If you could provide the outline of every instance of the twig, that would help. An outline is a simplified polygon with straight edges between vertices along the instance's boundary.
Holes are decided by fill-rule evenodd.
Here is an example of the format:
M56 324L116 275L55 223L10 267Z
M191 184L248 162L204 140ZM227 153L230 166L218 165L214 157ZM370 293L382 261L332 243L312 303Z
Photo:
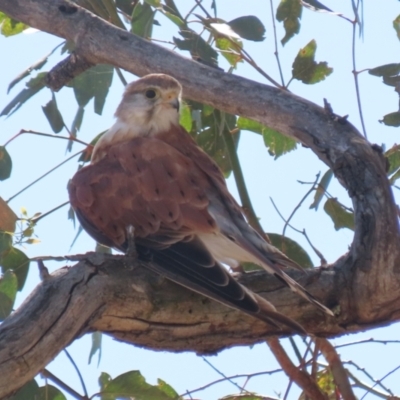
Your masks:
M41 371L41 375L42 375L56 384L68 393L75 398L79 400L88 400L88 396L82 396L77 392L58 378L49 371L45 369Z
M382 381L388 377L389 376L396 371L400 369L400 365L399 365L387 373L380 379L375 382L371 389L374 389L375 387L375 386L379 385L383 388L384 388L382 385ZM363 400L364 398L368 393L368 391L367 391L360 400ZM386 390L391 394L389 395L393 396L393 393L388 389L384 389Z
M69 353L65 348L64 351L64 352L71 363L76 371L82 386L82 388L86 397L88 397L88 393L83 379L82 375L79 370L75 362Z
M347 373L340 359L340 357L333 346L327 339L323 338L318 338L314 341L319 344L318 345L321 352L324 356L328 363L333 376L335 382L338 387L341 394L344 400L356 400L356 398L351 387L348 377Z
M29 220L36 224L39 220L58 210L71 202L67 201L63 203L46 212L35 218L32 218Z
M336 349L343 347L354 345L367 343L371 343L384 344L384 345L389 344L400 344L400 340L376 340L372 338L368 339L366 339L354 342L352 342L341 344L335 346Z
M127 84L127 82L120 69L121 68L115 67L115 70L119 78L124 86L128 85Z
M23 129L14 136L7 141L4 145L4 147L5 147L14 140L21 135L27 133L27 134L31 134L48 137L52 138L68 140L69 141L73 141L77 142L86 146L91 146L91 145L73 136L66 137L66 136L57 135L44 133L30 130L25 130Z
M303 197L293 210L289 217L286 221L284 227L283 226L282 236L285 236L285 232L288 225L290 221L294 215L301 206L308 196L315 190L319 179L320 174L319 172L316 176L316 180L314 182L312 186L309 190Z
M312 248L316 254L320 259L321 263L321 265L326 265L327 263L326 259L325 258L319 250L313 245L308 236L304 228L302 231L296 228L290 224L288 222L288 226L295 231L299 233L304 235L307 241ZM286 222L285 218L283 216L280 212L276 205L271 197L270 198L271 203L272 201L273 206L283 221Z
M237 153L233 140L232 135L229 130L225 130L223 124L221 123L222 129L221 127L220 131L223 136L228 153L235 180L242 206L242 209L250 225L264 238L266 237L265 233L259 221L253 208L251 200L249 195L247 189L240 163Z
M211 363L204 357L202 357L203 361L204 361L216 372L224 378L224 380L228 381L232 384L238 389L239 389L241 392L243 388L235 382L220 371Z
M305 393L309 397L314 400L325 400L325 396L318 386L311 378L309 374L301 370L294 365L281 345L277 337L271 337L266 341L269 347L284 371L288 377L296 383Z
M360 387L358 388L366 389L367 391L367 393L371 393L379 397L387 400L388 398L388 394L381 392L369 386L365 383L361 381L349 371L347 369L347 373L351 379L355 382L355 386Z
M247 378L248 380L252 378L257 376L268 375L272 375L276 373L282 372L281 368L269 371L265 371L249 374L239 374L232 376L230 376L216 380L203 386L190 391L186 391L185 394L191 394L200 391L204 390L216 384L223 382L225 382L227 379L230 380L241 378Z
M275 21L274 14L273 0L270 0L271 16L273 27L274 38L275 50L274 55L275 55L281 80L281 83L284 88L285 84L282 70L279 57L277 39L277 34Z
M360 91L358 79L358 73L356 67L356 57L355 53L356 39L356 27L358 19L357 13L360 1L358 0L355 12L355 18L353 22L352 20L353 25L352 36L352 54L353 72L355 87L360 120L364 137L367 138L367 134L364 121L361 102Z
M26 186L18 192L12 196L5 202L9 202L36 183L48 175L70 160L83 152L85 150L82 150L77 153L76 153L54 167Z

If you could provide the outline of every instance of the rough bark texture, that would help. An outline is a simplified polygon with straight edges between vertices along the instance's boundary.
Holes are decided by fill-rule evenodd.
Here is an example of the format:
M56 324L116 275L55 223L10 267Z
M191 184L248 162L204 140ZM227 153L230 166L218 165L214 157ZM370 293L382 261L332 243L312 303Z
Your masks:
M242 277L243 283L272 301L280 311L297 320L312 334L327 337L388 324L400 318L399 245L399 231L396 209L385 171L385 161L378 148L370 145L351 124L338 119L314 104L287 92L219 71L187 59L117 28L75 5L62 0L0 0L0 10L16 19L42 30L74 42L81 70L93 64L106 63L123 68L139 76L152 72L170 73L182 83L185 97L209 104L224 111L254 119L302 142L332 169L351 197L355 213L356 230L350 251L328 269L316 270L306 275L291 274L328 306L335 310L337 318L329 318L284 288L273 278L259 271ZM141 266L130 271L119 261L105 259L83 262L70 269L62 269L39 285L29 298L0 328L0 398L13 391L35 375L70 342L85 332L99 330L108 333L121 340L154 349L178 351L188 350L209 353L231 346L258 342L273 334L283 335L288 332L278 332L258 321L201 297L159 277ZM52 72L47 82L58 89L73 76L73 69L68 60Z

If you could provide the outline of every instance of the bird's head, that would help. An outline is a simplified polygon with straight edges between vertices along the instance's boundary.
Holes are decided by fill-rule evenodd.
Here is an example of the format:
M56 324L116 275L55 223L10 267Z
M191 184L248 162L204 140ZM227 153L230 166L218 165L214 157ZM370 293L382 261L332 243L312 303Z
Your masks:
M161 131L166 131L173 125L178 125L179 121L179 111L180 99L182 88L180 84L177 80L170 76L162 74L151 74L127 85L121 102L115 114L119 121L143 129L143 134L156 134Z

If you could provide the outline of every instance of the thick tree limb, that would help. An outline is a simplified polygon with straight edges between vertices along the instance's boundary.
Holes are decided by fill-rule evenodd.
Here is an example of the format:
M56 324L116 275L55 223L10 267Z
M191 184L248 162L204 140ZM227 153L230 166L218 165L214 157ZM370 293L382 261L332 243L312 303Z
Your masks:
M289 93L211 68L187 59L115 27L75 5L62 0L0 0L0 9L17 20L75 43L77 57L84 61L81 65L106 63L123 68L139 76L152 72L170 73L183 84L185 97L209 104L224 111L252 118L302 142L332 169L351 197L355 212L356 231L350 251L331 268L312 272L306 276L294 276L320 299L337 312L337 319L328 318L281 287L279 283L261 273L250 274L244 278L245 284L258 292L266 293L280 311L297 320L312 334L326 336L336 335L390 323L400 318L400 285L399 278L400 256L398 220L382 154L365 140L351 124L336 118L322 108ZM64 347L79 335L91 330L101 330L127 342L159 349L211 352L238 344L250 344L264 339L269 334L286 334L273 331L260 322L237 313L139 269L133 273L117 266L111 268L108 261L99 268L86 264L62 270L39 286L23 306L2 325L0 332L0 398L33 376Z

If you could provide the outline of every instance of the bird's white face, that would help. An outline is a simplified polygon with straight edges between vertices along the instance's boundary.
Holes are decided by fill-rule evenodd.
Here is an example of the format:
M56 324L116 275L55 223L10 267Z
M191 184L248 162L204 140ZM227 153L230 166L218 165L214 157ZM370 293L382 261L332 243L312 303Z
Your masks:
M116 143L134 138L140 136L154 136L161 132L168 132L172 126L179 125L179 107L182 88L178 81L169 76L161 74L152 74L127 85L121 102L117 109L115 115L117 119L115 123L100 139L93 150L92 163L96 162L104 156L107 147L112 143Z
M180 88L174 88L166 89L154 86L149 87L140 91L126 92L122 101L115 114L119 121L127 124L130 126L140 128L137 133L140 135L155 135L160 132L168 131L172 125L178 125L179 121Z

